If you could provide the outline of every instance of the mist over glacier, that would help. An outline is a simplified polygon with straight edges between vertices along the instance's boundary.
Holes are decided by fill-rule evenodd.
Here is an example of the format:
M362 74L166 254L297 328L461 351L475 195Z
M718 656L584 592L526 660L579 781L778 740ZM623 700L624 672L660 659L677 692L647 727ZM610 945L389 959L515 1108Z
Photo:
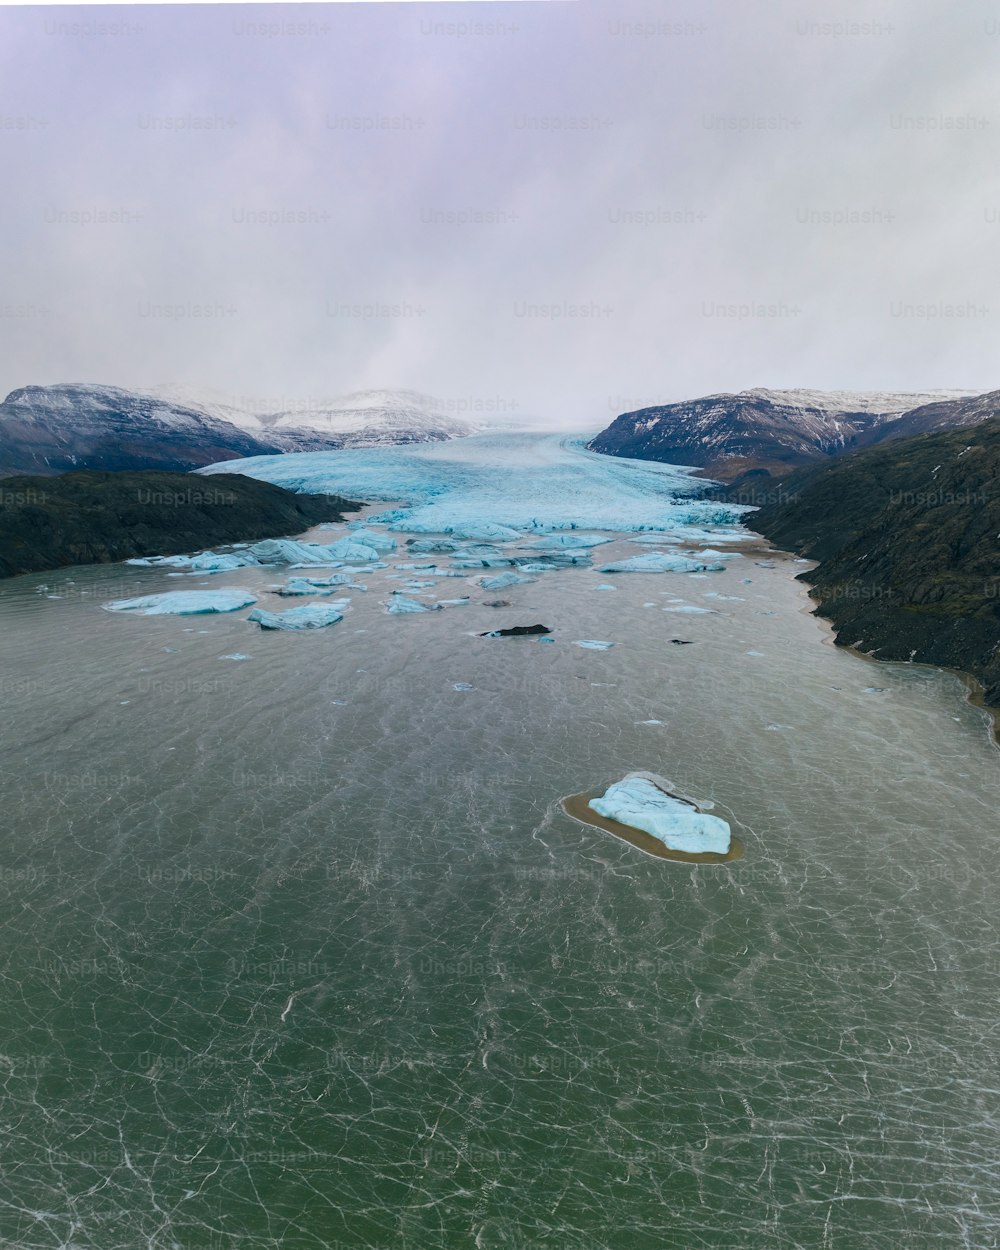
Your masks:
M198 471L205 474L240 473L299 492L337 494L367 503L385 502L400 505L376 517L397 532L422 533L469 532L471 527L501 526L524 532L582 528L619 532L700 530L705 526L734 526L748 509L697 498L705 483L683 467L606 457L585 450L583 437L519 431L487 433L446 443L267 456L227 461ZM692 541L706 535L689 532Z

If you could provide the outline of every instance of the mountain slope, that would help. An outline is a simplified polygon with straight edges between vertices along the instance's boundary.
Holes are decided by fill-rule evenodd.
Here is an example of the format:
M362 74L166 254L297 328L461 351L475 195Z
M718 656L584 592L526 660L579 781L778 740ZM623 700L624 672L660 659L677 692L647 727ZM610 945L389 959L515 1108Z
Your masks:
M864 444L908 410L929 402L952 401L967 394L953 391L915 394L830 392L756 389L733 394L723 393L622 414L588 444L592 450L606 454L662 461L703 468L707 475L728 482L748 473L780 474L819 457L837 455Z
M780 482L780 500L747 515L745 523L778 545L819 561L819 567L803 575L822 614L834 622L840 645L854 645L882 659L910 660L961 669L973 674L984 687L986 703L1000 707L1000 547L1000 418L989 418L973 427L900 439L793 472Z
M235 473L218 482L172 472L76 472L54 477L27 476L6 478L0 486L0 577L79 564L114 562L138 556L187 553L219 544L298 534L319 522L341 520L343 512L356 510L357 505L333 496L301 495Z
M223 460L276 452L282 449L267 437L261 438L196 410L110 386L67 384L43 387L29 386L11 392L0 406L0 474L23 472L54 474L77 468L116 470L156 468L186 470Z
M343 397L318 410L307 409L258 415L213 397L201 402L187 388L170 386L140 393L105 385L63 384L50 386L28 386L11 392L0 406L0 476L22 472L54 474L73 469L127 470L156 468L186 470L229 459L294 451L309 451L445 440L473 433L479 426L451 416L442 402L408 391L371 391Z

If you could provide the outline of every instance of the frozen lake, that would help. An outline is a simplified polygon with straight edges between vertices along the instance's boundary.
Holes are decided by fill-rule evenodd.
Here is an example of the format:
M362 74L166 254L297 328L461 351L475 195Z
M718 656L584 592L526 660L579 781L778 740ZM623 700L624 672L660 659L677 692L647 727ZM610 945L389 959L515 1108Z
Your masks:
M413 503L384 568L359 574L342 622L310 633L262 633L241 611L212 617L135 616L101 610L111 600L183 589L247 587L269 611L311 601L269 595L290 571L252 567L205 576L121 565L77 569L1 582L3 860L0 905L5 941L0 1038L5 1128L0 1243L22 1250L454 1250L694 1250L915 1250L998 1245L996 1003L1000 990L1000 866L991 849L1000 803L1000 768L984 714L967 703L959 678L935 670L876 664L835 649L795 576L803 565L733 539L724 515L687 497L684 473L591 456L567 440L511 435L430 447L269 459L247 469L388 504ZM475 521L520 527L572 522L613 540L592 549L593 567L566 567L485 592L474 569L411 593L420 601L471 596L469 605L399 616L385 613L407 537ZM732 864L689 865L653 859L562 812L561 797L605 786L638 769L664 775L729 821L747 853ZM599 566L661 548L636 539L637 526L668 526L661 549L746 551L713 573L599 573ZM555 644L479 633L538 621L552 628ZM350 530L312 532L327 544Z

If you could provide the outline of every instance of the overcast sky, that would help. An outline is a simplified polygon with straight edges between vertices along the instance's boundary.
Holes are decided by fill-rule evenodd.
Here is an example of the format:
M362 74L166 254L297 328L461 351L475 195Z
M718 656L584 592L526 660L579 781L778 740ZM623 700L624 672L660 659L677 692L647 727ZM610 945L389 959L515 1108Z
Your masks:
M177 381L258 410L292 408L364 387L401 386L567 426L598 427L626 408L750 386L848 388L1000 387L995 338L1000 321L1000 18L993 4L882 0L822 9L796 1L528 3L367 4L0 9L0 248L0 389L78 380L140 387Z

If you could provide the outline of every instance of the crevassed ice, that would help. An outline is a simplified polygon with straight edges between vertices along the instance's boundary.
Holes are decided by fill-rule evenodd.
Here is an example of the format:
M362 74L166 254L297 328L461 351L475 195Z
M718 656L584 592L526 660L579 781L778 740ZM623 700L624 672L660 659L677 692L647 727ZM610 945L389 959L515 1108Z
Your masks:
M578 529L636 533L648 530L693 531L685 539L723 541L744 536L735 527L748 507L694 498L704 482L691 478L689 470L657 463L604 456L585 450L583 438L522 432L485 434L450 442L278 455L227 461L198 470L203 475L234 471L304 493L333 493L364 502L404 503L367 519L368 524L382 523L396 532L438 534L495 542L514 541L527 534Z

